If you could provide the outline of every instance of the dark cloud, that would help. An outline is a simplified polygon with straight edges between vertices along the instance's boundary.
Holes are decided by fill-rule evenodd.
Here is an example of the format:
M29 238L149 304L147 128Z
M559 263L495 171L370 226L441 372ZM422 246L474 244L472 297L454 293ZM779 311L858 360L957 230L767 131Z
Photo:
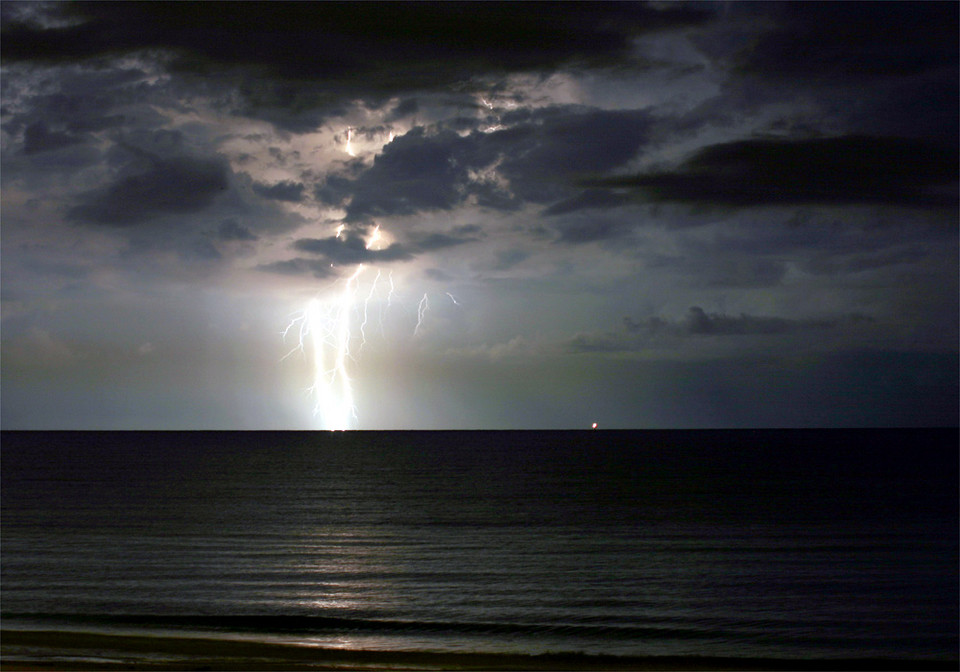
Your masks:
M673 329L685 334L694 335L738 336L755 334L772 335L795 333L801 331L831 329L839 327L875 322L872 317L859 313L851 313L831 318L813 319L793 319L745 314L729 315L722 313L708 313L698 306L690 307L685 319L673 324L660 320L651 321L646 326L656 331ZM631 331L638 331L638 324L625 319L625 323Z
M495 261L492 267L495 270L508 270L521 263L531 256L530 251L515 249L501 251L496 254Z
M344 233L340 235L321 239L306 238L295 241L293 247L298 251L321 256L320 260L297 259L271 264L260 269L290 275L309 273L314 274L331 266L350 265L362 263L381 263L412 260L418 254L432 252L462 245L480 240L482 230L474 225L463 225L446 233L436 232L425 233L409 232L405 244L393 243L383 249L368 249L365 238L355 232Z
M343 115L347 109L345 96L336 92L331 88L319 87L314 83L303 83L274 79L256 71L250 73L243 70L232 73L210 73L216 82L229 92L224 99L215 104L225 114L244 116L266 120L282 130L294 133L305 133L314 131L324 123L325 117ZM363 93L356 91L353 96L358 97ZM207 67L200 67L200 71L207 71ZM182 81L190 81L185 76ZM177 73L182 76L189 73Z
M746 7L745 11L752 12L758 9L775 25L739 53L740 68L777 78L848 81L858 79L906 75L943 68L956 69L960 40L957 29L960 22L960 5L955 2L814 2L759 3L759 7Z
M571 182L578 178L604 173L623 164L634 157L647 137L652 121L645 111L606 111L559 107L531 113L525 124L501 132L489 134L488 142L505 156L498 169L510 182L512 191L524 200L544 203L569 196ZM517 113L518 120L525 114Z
M700 23L713 14L710 7L685 4L650 5L635 3L296 3L151 3L105 2L74 4L63 10L76 24L46 29L7 16L0 45L3 60L61 62L153 49L166 49L177 55L177 68L207 74L216 66L258 66L274 76L293 81L323 81L344 90L377 89L388 92L451 84L487 70L507 71L551 68L570 60L602 64L628 54L632 40L638 33Z
M611 353L631 350L635 348L635 345L628 343L620 336L616 334L606 333L601 334L577 334L566 343L566 349L574 353Z
M81 142L81 138L68 134L49 130L44 122L39 121L32 124L25 129L24 146L24 153L29 155L58 149Z
M588 189L573 197L556 203L545 209L542 214L549 216L559 215L585 209L598 209L619 207L629 203L633 200L630 195L603 189Z
M956 2L804 2L730 3L728 20L715 22L695 39L702 52L734 65L719 97L706 103L705 120L732 122L768 106L804 106L806 114L788 113L781 127L798 131L805 125L809 133L858 133L873 136L911 137L953 148L960 144L960 84L958 15L960 7Z
M238 223L235 219L230 218L222 221L219 226L217 232L218 238L225 241L251 241L256 240L259 238L246 227Z
M317 200L325 205L336 206L340 206L350 197L353 187L353 180L340 175L333 174L327 176L322 184L317 185L314 190L314 195Z
M754 254L740 253L735 249L727 250L717 245L699 244L686 241L679 248L679 254L651 260L650 267L658 270L669 269L689 277L694 285L707 287L746 288L771 287L779 285L787 273L787 266L782 259L782 253L778 254L773 250L765 254Z
M453 279L452 276L439 269L433 268L428 268L424 270L424 274L428 277L440 283L449 283Z
M378 124L371 126L359 126L351 129L354 138L363 138L369 141L375 141L380 140L391 132L392 127L388 124Z
M514 127L490 133L475 131L464 137L448 129L432 134L421 126L387 144L371 166L352 183L341 182L332 188L330 181L316 193L331 202L343 197L342 189L353 188L353 198L347 209L347 221L360 221L377 216L413 214L418 211L448 210L474 197L480 206L506 210L516 209L524 200L543 203L569 194L576 178L605 172L633 158L645 138L651 120L645 112L613 112L561 106L513 116ZM499 174L509 181L509 192L496 181L482 176L479 172L496 164Z
M302 200L304 185L290 181L285 181L270 185L255 182L252 187L254 192L263 197L269 199L290 202L298 202Z
M794 319L746 314L730 315L719 313L708 313L698 306L690 308L685 318L674 321L655 316L639 321L629 317L623 317L623 332L603 332L578 334L567 342L567 348L573 352L611 352L630 351L647 347L653 338L693 338L705 336L726 337L751 336L782 336L791 334L848 328L875 322L872 317L858 313L850 313L830 318L814 319Z
M218 161L207 159L180 157L172 159L154 159L150 168L143 172L123 178L105 189L91 192L82 197L85 202L71 209L68 214L69 218L94 223L120 227L134 225L160 215L172 213L180 214L200 211L211 205L216 196L228 189L228 170L224 164Z
M913 139L856 136L794 141L759 139L714 145L699 151L676 171L644 174L591 181L592 186L640 188L650 199L716 203L735 206L768 205L879 203L913 206L957 206L958 147L937 146Z
M5 71L4 98L9 101L19 95L26 95L30 102L29 112L20 108L3 126L12 133L16 133L20 128L41 122L52 128L61 129L72 134L80 134L117 128L143 117L147 119L157 119L157 112L131 104L130 88L146 77L146 73L136 68L100 68L87 70L73 69L58 73L56 92L50 94L48 88L23 86L30 78L18 79L27 72L16 67ZM113 111L121 103L125 103L128 108L121 113Z
M201 239L193 241L190 245L180 250L180 257L188 260L209 261L216 261L220 260L222 256L219 251L213 243L206 239Z
M294 242L294 248L300 251L320 255L330 262L338 265L343 264L353 264L375 262L384 262L408 260L413 256L411 252L403 246L395 243L383 249L374 250L366 248L366 241L356 232L322 239L300 239Z
M603 216L579 216L562 218L553 223L553 227L559 234L558 241L575 245L621 238L635 227L635 223L630 219L615 218Z
M523 206L523 201L513 194L495 179L487 179L482 178L471 181L469 188L470 195L476 199L476 204L483 208L501 211L511 211L519 209Z
M409 98L402 101L395 106L386 117L386 121L394 121L408 117L416 113L419 109L419 104L416 98Z
M86 61L97 63L131 54L155 59L181 80L206 89L233 90L219 102L223 112L263 118L284 129L300 133L319 127L327 115L339 115L350 101L361 99L377 104L413 91L439 91L488 76L499 77L514 71L549 72L569 63L591 66L622 65L633 56L633 41L639 34L704 23L715 11L708 5L603 2L519 3L479 2L455 3L257 2L177 3L159 2L83 2L50 9L47 14L63 14L62 20L47 25L7 12L0 37L0 57L7 63L75 64ZM411 114L414 99L406 98L396 107L395 115Z
M462 138L451 130L428 136L423 128L418 128L391 142L376 159L373 166L359 177L354 184L354 196L347 210L347 221L354 221L385 215L407 215L424 210L447 210L464 201L465 195L462 186L468 182L470 166L480 164L475 155L475 143L469 138ZM494 157L487 157L487 163L492 163Z
M318 278L323 278L331 276L334 272L331 267L331 263L325 260L298 258L280 261L259 265L258 270L265 272L279 275L290 276L311 275Z
M482 237L483 233L483 227L478 224L466 224L454 227L451 231L452 234L460 236L471 236Z
M413 234L409 236L410 242L419 252L428 252L461 245L472 242L477 242L479 238L469 233L451 234L436 232L424 234Z
M806 272L817 274L835 275L845 273L854 273L882 268L892 265L920 263L929 256L929 250L920 245L909 245L901 247L893 247L876 251L867 251L851 254L823 254L815 255L802 266Z
M455 131L459 133L466 133L477 130L486 124L492 124L495 120L495 118L484 119L473 117L456 116L442 121L438 124L441 128Z
M116 153L122 155L130 154L148 160L156 157L171 158L176 158L184 153L186 142L183 132L178 130L141 128L134 126L125 130L115 146Z
M877 96L864 100L861 105L853 107L849 116L851 123L866 132L900 136L933 138L947 146L956 146L960 141L960 115L955 114L960 107L960 73L953 72L915 78L892 84L887 88L881 89Z
M717 335L782 334L804 329L821 329L835 326L835 322L823 320L807 320L803 321L772 317L755 316L746 314L735 316L714 313L708 314L702 308L694 306L690 308L683 326L687 333L695 335Z

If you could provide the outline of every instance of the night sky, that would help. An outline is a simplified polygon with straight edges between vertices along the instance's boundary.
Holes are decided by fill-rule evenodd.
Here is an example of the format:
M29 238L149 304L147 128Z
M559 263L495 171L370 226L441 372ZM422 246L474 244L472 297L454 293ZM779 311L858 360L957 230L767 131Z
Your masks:
M347 373L353 395L350 426L362 429L447 428L605 428L950 425L958 424L958 8L957 2L511 4L419 3L29 3L4 0L2 11L2 425L4 429L297 429L326 427L324 400L314 415L312 337L340 338L338 314L350 329L341 369L329 366L331 378ZM309 322L310 306L330 323Z

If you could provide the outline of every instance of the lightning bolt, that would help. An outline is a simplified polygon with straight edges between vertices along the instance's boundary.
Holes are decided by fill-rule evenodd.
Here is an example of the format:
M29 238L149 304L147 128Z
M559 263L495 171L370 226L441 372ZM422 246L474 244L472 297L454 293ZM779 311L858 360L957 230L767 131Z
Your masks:
M426 315L430 308L428 294L424 293L418 305L417 323L414 331L414 335L419 335L425 319ZM458 306L462 305L453 294L445 291L445 294L451 301L454 305Z
M424 317L429 307L428 295L425 292L418 305L418 312L417 323L414 331L414 335L418 335L423 322Z
M371 286L370 291L364 302L363 319L360 325L361 343L360 347L361 351L366 342L366 326L368 322L369 308L369 304L374 298L381 275L381 272L378 268L376 276ZM382 334L382 320L380 320L381 332Z
M298 351L313 358L313 380L308 392L314 399L313 415L320 418L325 429L336 430L348 430L356 417L353 384L348 371L348 360L352 360L350 324L359 284L358 280L365 267L360 263L345 282L342 290L331 301L323 302L316 298L311 299L303 311L290 322L283 333L284 337L295 329L298 337L297 344L283 359Z
M319 295L311 299L302 311L296 312L281 334L285 341L294 335L297 342L281 361L298 353L311 363L312 383L307 391L313 402L313 414L325 429L334 430L352 429L358 419L354 385L350 369L358 363L359 354L367 344L371 318L379 322L380 334L384 336L383 313L384 294L388 310L396 294L392 270L385 278L383 272L377 269L368 290L361 292L361 280L366 271L365 264L359 263L350 274L336 281L336 289L321 299ZM430 307L428 296L425 292L417 305L417 322L412 335L419 336ZM367 250L382 240L379 224L371 233L366 243ZM462 304L448 291L446 295L457 307ZM341 224L336 230L336 237L340 237L345 227ZM370 306L377 300L377 307ZM359 321L359 329L353 328Z
M395 295L395 287L393 279L393 272L391 271L388 276L389 282L389 286L390 288L387 297L387 303L388 307L391 305L393 296Z

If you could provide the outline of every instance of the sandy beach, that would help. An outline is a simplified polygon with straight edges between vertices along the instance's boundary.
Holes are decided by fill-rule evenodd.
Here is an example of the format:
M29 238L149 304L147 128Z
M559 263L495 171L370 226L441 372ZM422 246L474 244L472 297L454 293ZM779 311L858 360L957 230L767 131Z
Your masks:
M418 670L865 670L956 670L957 661L914 661L879 659L790 660L753 658L685 657L626 657L571 654L545 654L541 655L347 650L231 639L128 635L61 631L1 630L0 635L0 666L4 670Z

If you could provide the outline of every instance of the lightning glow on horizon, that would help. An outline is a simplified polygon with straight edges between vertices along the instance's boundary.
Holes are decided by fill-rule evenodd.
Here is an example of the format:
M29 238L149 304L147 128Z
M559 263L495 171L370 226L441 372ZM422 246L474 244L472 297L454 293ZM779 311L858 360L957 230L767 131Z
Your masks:
M358 263L350 274L336 281L337 289L324 298L316 296L309 301L303 310L296 313L282 333L285 340L291 333L296 335L296 344L280 361L298 352L306 358L311 368L312 383L307 391L313 401L313 416L318 419L323 429L334 430L353 429L358 419L354 384L350 371L367 342L371 319L378 321L383 336L383 302L389 309L396 294L392 270L387 276L388 285L383 282L384 273L378 268L367 290L361 294L361 279L367 269L363 263ZM412 334L419 336L429 304L426 292L418 304L416 326ZM378 224L366 241L366 249L373 249L383 238ZM342 234L344 226L340 225L336 230L337 239ZM455 304L460 305L451 293L446 294ZM375 300L379 302L375 310L370 306Z
M283 359L298 351L312 357L312 385L308 390L314 400L313 416L320 418L325 429L338 430L348 429L356 417L353 384L347 368L348 360L352 360L351 349L352 338L350 325L359 284L358 280L365 266L359 263L353 273L347 278L341 291L328 301L322 301L316 297L310 300L304 310L292 320L283 333L284 337L296 328L298 343Z

